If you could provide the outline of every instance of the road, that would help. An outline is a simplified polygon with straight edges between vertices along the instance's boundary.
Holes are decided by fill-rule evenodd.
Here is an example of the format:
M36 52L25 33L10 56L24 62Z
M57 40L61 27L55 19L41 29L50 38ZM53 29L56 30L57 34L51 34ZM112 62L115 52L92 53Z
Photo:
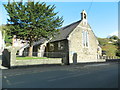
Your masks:
M3 70L2 75L3 75L2 82L3 80L2 87L5 88L117 88L118 86L118 63L116 62L110 62L108 63L88 64L82 64L65 66L55 65L48 66L44 66L28 67L11 69L7 70Z

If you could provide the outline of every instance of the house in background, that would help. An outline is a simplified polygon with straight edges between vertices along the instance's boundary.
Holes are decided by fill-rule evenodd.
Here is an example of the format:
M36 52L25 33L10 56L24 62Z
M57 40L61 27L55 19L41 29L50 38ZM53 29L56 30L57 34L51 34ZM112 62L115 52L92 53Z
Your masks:
M55 38L54 38L48 43L46 48L46 52L51 52L49 56L54 57L62 57L62 53L63 54L65 53L67 57L68 63L68 64L71 63L75 63L92 62L98 62L99 58L100 54L101 56L101 51L102 51L100 46L99 45L98 41L89 24L88 23L87 18L87 14L84 9L81 13L81 20L78 21L66 26L62 28L61 27L60 34L56 35ZM53 52L55 53L52 53Z
M29 49L29 45L28 41L19 39L18 40L14 34L13 42L13 46L16 47L20 47L17 53L18 56L28 56ZM33 56L43 57L44 55L46 44L47 44L49 40L47 40L44 38L36 42L34 42L33 47Z

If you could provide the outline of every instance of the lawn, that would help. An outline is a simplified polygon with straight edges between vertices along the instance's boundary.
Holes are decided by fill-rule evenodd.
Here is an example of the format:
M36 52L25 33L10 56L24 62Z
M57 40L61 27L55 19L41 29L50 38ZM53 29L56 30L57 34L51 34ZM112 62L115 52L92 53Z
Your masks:
M26 60L39 59L49 59L46 57L16 57L16 60Z

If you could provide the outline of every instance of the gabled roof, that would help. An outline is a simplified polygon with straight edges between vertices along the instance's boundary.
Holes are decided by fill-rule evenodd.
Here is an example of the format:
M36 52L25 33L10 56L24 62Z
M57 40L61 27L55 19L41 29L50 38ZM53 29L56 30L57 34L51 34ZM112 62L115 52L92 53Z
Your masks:
M68 38L66 37L70 36L69 35L77 26L81 21L81 20L78 21L71 24L61 28L58 35L57 33L56 36L52 39L48 42L51 42L63 40ZM35 46L43 43L47 40L44 38L36 42L34 42L33 46ZM24 48L28 48L29 46L29 44L24 45L26 46L21 47L21 49Z
M58 41L62 40L67 39L67 38L72 31L76 28L81 21L81 20L78 21L71 24L61 28L59 32L59 34L58 34L51 40L49 41L51 42Z

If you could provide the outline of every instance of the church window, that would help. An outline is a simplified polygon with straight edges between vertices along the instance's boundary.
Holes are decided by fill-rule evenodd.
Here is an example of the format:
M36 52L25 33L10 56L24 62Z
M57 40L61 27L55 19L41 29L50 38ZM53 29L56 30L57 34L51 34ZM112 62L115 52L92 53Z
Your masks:
M89 45L89 39L88 32L84 30L82 32L82 43L83 47L88 47Z
M50 43L50 51L53 51L54 49L54 44L52 43Z
M64 43L65 42L61 41L59 42L58 43L58 50L63 50L64 48Z

